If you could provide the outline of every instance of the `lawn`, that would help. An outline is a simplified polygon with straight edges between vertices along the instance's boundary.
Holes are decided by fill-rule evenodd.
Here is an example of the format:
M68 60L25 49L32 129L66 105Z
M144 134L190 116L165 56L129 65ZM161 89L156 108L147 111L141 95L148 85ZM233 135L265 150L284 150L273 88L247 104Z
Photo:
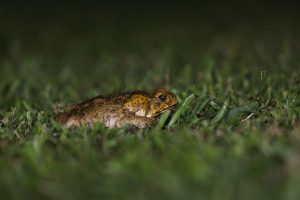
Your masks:
M129 10L118 8L95 8L74 6L57 9L45 8L32 12L29 7L22 8L0 7L0 155L0 199L196 199L233 200L284 199L295 200L300 198L300 56L299 28L294 10L269 9L267 13L261 7L254 16L250 8L246 13L218 8L215 17L203 8L201 14L196 14L199 8L183 7L179 6L166 13L163 8L133 9ZM53 116L65 105L81 101L99 94L139 90L152 91L158 88L167 88L177 95L179 104L174 112L165 112L156 125L139 130L128 127L117 129L107 129L100 122L91 129L84 126L76 130L70 130L62 127L53 120Z

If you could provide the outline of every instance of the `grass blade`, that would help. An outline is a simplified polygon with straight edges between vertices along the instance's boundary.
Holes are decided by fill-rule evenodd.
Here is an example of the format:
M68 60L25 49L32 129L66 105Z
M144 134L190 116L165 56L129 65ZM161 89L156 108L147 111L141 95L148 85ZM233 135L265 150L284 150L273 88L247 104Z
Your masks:
M190 94L192 95L188 96L180 107L175 113L167 126L167 128L171 128L176 122L182 113L184 113L188 108L188 107L194 98L195 96L194 94Z
M257 111L259 107L257 102L252 102L252 103L232 109L229 111L226 119L227 123L232 124L234 124L241 120L241 119L244 115L249 113L251 112L255 112Z
M157 130L162 129L162 128L167 120L171 112L171 110L168 110L164 112L160 118L158 123L156 127Z
M213 119L212 118L211 124L215 124L222 120L224 117L226 113L229 102L229 100L226 100L223 105L221 109Z

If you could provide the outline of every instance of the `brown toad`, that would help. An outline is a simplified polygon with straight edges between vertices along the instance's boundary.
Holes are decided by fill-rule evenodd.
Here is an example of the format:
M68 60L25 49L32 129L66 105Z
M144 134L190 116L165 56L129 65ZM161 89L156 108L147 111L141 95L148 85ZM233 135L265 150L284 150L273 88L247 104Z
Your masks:
M67 106L66 110L56 116L56 121L68 127L78 127L83 124L92 125L96 122L103 122L107 128L118 127L122 127L126 125L132 125L141 128L143 128L154 122L156 117L165 111L172 108L177 104L177 97L172 93L163 89L155 90L152 94L141 91L137 91L115 94L100 95L80 103Z

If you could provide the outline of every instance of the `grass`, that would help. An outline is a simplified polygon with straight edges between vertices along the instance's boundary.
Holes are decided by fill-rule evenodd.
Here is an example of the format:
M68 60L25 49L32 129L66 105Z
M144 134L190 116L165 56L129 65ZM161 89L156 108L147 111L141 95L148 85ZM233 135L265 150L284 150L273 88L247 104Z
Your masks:
M122 28L108 25L103 21L99 22L102 26L87 25L87 32L71 33L72 26L62 22L57 22L56 27L61 33L57 35L50 22L42 25L32 36L22 29L26 37L16 36L12 39L2 39L6 45L1 56L0 69L0 193L1 199L175 199L299 199L300 168L300 105L299 64L297 29L286 29L282 32L275 32L276 28L257 30L260 25L254 23L247 27L237 23L229 30L218 28L218 23L208 26L204 29L197 27L197 23L187 24L181 23L172 25L164 21L167 25L149 21L139 29L139 21L128 23L130 27L121 35L116 35ZM122 129L106 129L100 122L92 129L85 127L75 130L65 129L53 121L53 116L63 105L85 99L103 93L126 91L140 89L150 91L160 87L168 88L178 96L179 104L175 112L165 112L156 125L142 130ZM8 30L1 28L9 33L15 33L13 28ZM30 46L27 42L37 40ZM100 31L105 24L105 32Z

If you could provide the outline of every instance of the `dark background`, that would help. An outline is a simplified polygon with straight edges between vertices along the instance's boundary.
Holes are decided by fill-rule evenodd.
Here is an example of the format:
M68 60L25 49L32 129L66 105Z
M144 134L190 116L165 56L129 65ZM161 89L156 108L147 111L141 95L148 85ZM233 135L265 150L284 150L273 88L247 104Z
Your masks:
M18 41L26 53L39 52L45 48L51 51L46 54L52 54L51 48L62 56L69 46L77 46L78 38L86 39L85 44L94 50L109 51L107 50L128 51L128 47L135 47L137 51L153 42L175 39L181 41L182 45L200 46L210 36L217 37L226 34L238 34L238 30L251 35L256 34L260 36L267 32L269 37L290 32L292 28L294 35L298 34L299 20L298 6L295 1L247 1L212 2L208 1L183 3L179 1L169 1L162 3L155 3L132 1L121 2L113 1L94 1L90 0L60 3L47 1L28 1L21 3L16 2L10 3L0 3L0 27L1 57L8 57L11 42ZM68 43L62 48L62 42Z
M191 73L191 83L197 83L199 76L206 68L209 62L213 62L215 71L220 68L227 68L230 74L234 74L246 68L250 74L258 74L266 69L269 73L284 73L289 74L291 70L299 68L298 57L296 52L300 52L300 28L298 6L295 1L249 1L245 2L239 1L221 2L213 1L191 2L170 1L162 3L130 1L124 2L83 1L67 2L62 3L46 1L28 1L20 3L2 2L0 8L0 66L9 65L15 68L23 68L24 60L34 60L39 63L43 73L54 77L65 69L70 69L79 75L73 78L79 80L89 79L91 76L110 77L112 73L116 79L135 79L140 82L145 71L155 69L155 73L162 74L169 70L170 82L186 66L191 65L195 73ZM283 54L289 55L288 64L283 64ZM161 86L163 77L158 77L157 84ZM102 87L99 80L97 87ZM40 77L33 73L32 76Z

